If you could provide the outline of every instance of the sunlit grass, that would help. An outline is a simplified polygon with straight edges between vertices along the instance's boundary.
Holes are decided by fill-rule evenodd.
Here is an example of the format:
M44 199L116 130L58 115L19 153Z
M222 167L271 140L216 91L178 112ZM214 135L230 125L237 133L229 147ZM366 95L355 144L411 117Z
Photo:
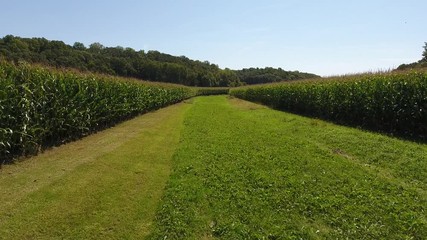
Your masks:
M269 109L262 106L224 97L195 98L194 105L187 113L179 147L173 159L173 171L160 207L155 232L151 235L151 239L328 239L423 239L427 234L426 208L427 204L427 146L359 130Z
M141 116L112 128L48 151L39 155L11 165L5 165L0 171L0 239L141 239L151 231L156 208L170 172L172 155L178 143L184 113L191 105L184 103Z

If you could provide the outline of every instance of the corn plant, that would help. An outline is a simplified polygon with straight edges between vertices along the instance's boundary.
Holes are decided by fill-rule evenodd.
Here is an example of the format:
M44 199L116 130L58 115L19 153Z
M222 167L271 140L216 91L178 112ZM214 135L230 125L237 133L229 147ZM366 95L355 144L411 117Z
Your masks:
M232 89L230 94L240 98L268 105L272 107L296 113L330 120L345 124L396 134L406 137L427 139L427 73L412 72L408 73L384 74L373 74L337 79L332 79L263 86Z
M73 140L102 129L134 116L175 103L195 95L198 93L196 89L182 86L164 86L148 85L129 80L119 80L104 76L87 75L46 69L23 64L18 66L3 61L0 66L0 163L10 160L14 157L23 155L34 154L44 147L54 145Z

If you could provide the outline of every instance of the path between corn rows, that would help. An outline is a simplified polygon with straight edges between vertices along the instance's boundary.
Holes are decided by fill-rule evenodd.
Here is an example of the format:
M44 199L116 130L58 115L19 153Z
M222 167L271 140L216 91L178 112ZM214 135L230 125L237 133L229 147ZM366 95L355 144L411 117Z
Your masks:
M421 238L427 235L426 209L427 205L427 146L298 116L271 110L262 106L222 96L195 98L136 118L78 141L49 150L38 156L3 167L0 171L0 239L142 239L146 237L153 239L277 239L300 238L308 239L339 238Z
M141 116L80 140L49 150L44 153L13 165L3 167L0 174L0 239L32 239L43 238L102 239L106 238L127 239L125 238L140 239L150 231L157 205L171 170L171 157L177 145L184 115L191 105L186 103L179 103Z

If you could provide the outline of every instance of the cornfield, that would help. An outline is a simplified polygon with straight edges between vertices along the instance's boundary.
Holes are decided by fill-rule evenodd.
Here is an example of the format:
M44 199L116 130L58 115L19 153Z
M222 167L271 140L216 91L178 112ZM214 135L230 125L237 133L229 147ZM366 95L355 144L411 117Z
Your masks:
M413 72L405 73L381 74L364 75L356 77L350 77L342 79L332 79L263 86L232 89L229 94L239 98L268 105L274 108L333 121L344 124L399 135L405 137L421 139L427 139L427 73Z
M143 84L133 81L119 80L103 76L88 75L47 69L23 64L18 66L5 62L0 62L0 163L9 161L15 157L36 153L45 147L59 144L73 140L113 125L119 122L142 113L169 105L198 94L197 89L180 86L159 86Z

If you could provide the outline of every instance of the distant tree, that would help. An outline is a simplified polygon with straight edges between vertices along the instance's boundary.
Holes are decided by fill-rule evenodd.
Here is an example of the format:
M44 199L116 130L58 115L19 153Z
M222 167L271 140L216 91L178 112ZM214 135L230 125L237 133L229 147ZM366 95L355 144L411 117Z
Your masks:
M239 78L241 82L248 84L259 84L276 82L281 81L285 81L302 79L315 78L320 76L312 74L295 71L286 71L280 68L277 69L269 67L264 68L252 68L239 70L235 71Z
M240 80L236 73L233 71L227 68L225 69L220 71L219 74L219 82L215 85L222 87L230 86L232 87L241 85L239 84Z
M426 61L427 61L427 42L425 42L425 46L423 47L424 49L423 55L422 53L423 59L421 60Z
M420 60L419 61L407 64L402 64L397 67L396 70L404 70L411 69L422 68L426 68L427 66L427 42L425 42L425 44L423 47L424 50L422 54L423 58Z
M98 42L95 42L89 45L89 50L95 53L99 53L105 48L102 44Z
M74 49L79 50L86 50L86 48L84 44L80 42L75 42L73 46Z
M245 84L273 82L284 80L298 79L315 76L310 74L295 72L289 72L282 69L267 68L263 69L245 69L238 71L227 69L220 69L218 65L206 61L192 60L184 56L174 56L156 51L152 51L144 52L143 50L137 51L131 48L125 48L120 46L114 47L104 47L101 43L97 42L90 44L87 48L83 43L77 42L70 46L61 41L50 41L44 38L22 38L8 35L0 39L0 59L17 62L22 61L26 61L32 63L40 63L60 67L70 67L86 71L90 71L129 77L133 77L151 81L169 82L193 86L239 86Z
M13 35L7 35L2 38L2 43L8 44L12 43L15 38Z

